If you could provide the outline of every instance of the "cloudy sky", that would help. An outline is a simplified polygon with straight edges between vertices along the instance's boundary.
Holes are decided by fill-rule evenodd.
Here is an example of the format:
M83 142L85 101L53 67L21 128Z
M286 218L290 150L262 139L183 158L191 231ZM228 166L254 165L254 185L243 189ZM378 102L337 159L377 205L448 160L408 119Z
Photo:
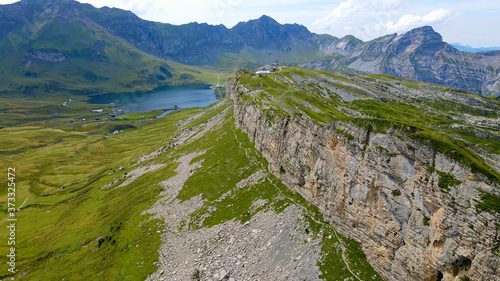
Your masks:
M212 24L223 24L229 28L239 22L257 18L264 14L272 17L281 23L298 23L304 25L316 33L326 33L339 37L350 34L364 40L368 40L391 33L402 33L419 26L430 25L443 36L445 41L451 43L457 42L475 47L483 47L500 46L500 33L498 29L500 25L500 1L496 0L379 0L314 0L310 1L288 0L180 0L78 0L99 7L105 6L114 7L130 10L145 19L175 24L181 24L195 21L200 23L205 22ZM0 0L2 4L17 2L10 0Z

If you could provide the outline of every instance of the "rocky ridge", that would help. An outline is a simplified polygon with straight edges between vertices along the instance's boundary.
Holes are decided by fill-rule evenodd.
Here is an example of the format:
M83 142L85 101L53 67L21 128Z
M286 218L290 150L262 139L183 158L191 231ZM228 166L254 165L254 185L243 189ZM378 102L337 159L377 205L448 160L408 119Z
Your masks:
M467 275L473 280L498 280L500 261L498 250L500 243L499 229L500 222L498 213L481 211L479 206L485 193L496 195L500 194L498 182L493 182L450 156L409 137L405 129L392 127L383 132L367 128L348 121L338 120L319 122L307 114L298 114L292 110L280 115L280 107L284 107L282 98L279 106L272 102L277 100L263 84L273 83L260 78L262 82L250 82L244 77L229 84L226 92L233 101L235 124L246 132L257 148L269 162L269 170L289 187L318 207L327 221L343 234L360 242L371 264L388 280L456 280ZM325 76L283 75L289 88L303 89L302 95L308 96L305 86L316 76L316 83L322 82L321 87L330 84L330 89L335 89ZM355 98L363 98L353 90L343 92ZM456 95L470 101L474 100L474 96ZM432 98L429 94L417 90L425 98ZM325 96L333 94L323 90ZM276 74L275 81L279 81L280 76ZM450 178L456 181L447 182Z

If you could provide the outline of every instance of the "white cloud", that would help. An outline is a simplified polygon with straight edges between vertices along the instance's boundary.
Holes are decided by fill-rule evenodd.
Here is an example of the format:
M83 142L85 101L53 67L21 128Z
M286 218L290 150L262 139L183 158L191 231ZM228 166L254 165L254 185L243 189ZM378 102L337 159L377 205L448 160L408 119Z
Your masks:
M330 14L323 18L316 20L314 24L320 28L328 28L333 29L337 23L344 19L348 17L352 14L358 11L363 7L362 3L356 3L363 1L355 0L348 0L348 1L340 3L339 6L334 9Z
M394 33L402 31L406 31L413 28L425 25L430 25L445 21L451 19L451 12L442 8L431 12L426 15L422 16L418 15L413 15L409 14L401 16L397 22L391 21L386 22L388 23L379 23L370 27L364 27L373 31L390 33Z
M338 24L339 25L353 16L356 16L364 14L372 14L375 18L378 15L373 15L373 13L383 14L389 11L394 11L399 10L406 1L404 0L346 0L348 1L341 2L331 13L324 17L316 20L313 25L320 29L327 29L334 30Z

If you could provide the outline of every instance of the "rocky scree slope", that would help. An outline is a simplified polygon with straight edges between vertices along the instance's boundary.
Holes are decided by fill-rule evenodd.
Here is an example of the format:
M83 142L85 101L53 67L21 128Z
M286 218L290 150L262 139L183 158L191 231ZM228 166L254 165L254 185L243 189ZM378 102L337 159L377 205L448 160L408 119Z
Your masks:
M239 78L228 85L227 93L233 101L235 124L245 131L269 163L269 170L290 188L318 207L327 221L344 235L361 242L369 261L380 274L389 280L458 280L466 276L474 280L498 280L500 264L500 198L498 114L499 102L460 90L388 76L361 76L334 74L291 68L265 77L251 77L243 71L238 73Z

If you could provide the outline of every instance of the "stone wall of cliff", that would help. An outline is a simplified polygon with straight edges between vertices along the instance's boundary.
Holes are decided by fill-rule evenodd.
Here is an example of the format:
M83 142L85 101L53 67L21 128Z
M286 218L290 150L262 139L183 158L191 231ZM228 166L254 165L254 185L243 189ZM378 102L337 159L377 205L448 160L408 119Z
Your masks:
M227 84L227 94L233 100L235 125L246 132L269 163L270 170L288 186L319 208L328 222L342 234L361 243L370 263L388 280L457 280L465 274L473 280L500 280L500 260L499 256L500 224L498 216L477 209L476 205L481 199L482 192L498 193L499 188L481 175L471 173L470 169L420 143L405 137L405 133L391 128L385 134L372 132L349 123L336 121L321 126L306 116L294 117L273 117L273 110L263 110L262 106L248 102L241 96L253 93L235 80Z

